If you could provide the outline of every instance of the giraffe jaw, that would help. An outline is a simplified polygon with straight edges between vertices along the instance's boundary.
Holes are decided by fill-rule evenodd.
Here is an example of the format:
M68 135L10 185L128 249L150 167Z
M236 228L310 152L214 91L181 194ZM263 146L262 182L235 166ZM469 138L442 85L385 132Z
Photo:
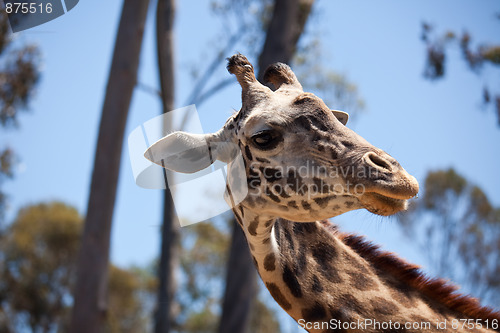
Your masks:
M366 209L372 213L383 216L387 216L395 214L399 212L407 209L408 205L408 200L395 198L373 192L368 192L359 197L360 201L364 207Z

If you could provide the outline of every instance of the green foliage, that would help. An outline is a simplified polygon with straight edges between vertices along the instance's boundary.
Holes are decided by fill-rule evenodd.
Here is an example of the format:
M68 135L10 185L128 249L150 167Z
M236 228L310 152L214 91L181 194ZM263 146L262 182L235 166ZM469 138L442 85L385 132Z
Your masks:
M412 204L406 213L400 215L400 220L405 231L412 239L417 241L429 258L437 274L445 276L462 285L469 292L491 304L497 304L500 299L500 207L493 207L486 194L477 186L472 184L452 169L429 172L426 178L423 196Z
M39 51L35 46L29 45L14 49L12 40L9 34L9 27L6 12L0 8L0 127L8 127L17 125L17 115L19 111L26 109L35 87L39 79ZM12 178L15 161L15 155L11 148L6 147L0 150L0 222L2 222L6 204L6 196L1 189L2 185L6 179Z
M436 36L434 29L429 23L423 23L421 39L426 44L427 50L427 59L424 72L424 77L431 80L435 80L443 78L446 72L446 51L454 47L458 47L466 63L473 72L480 74L485 64L493 65L487 68L488 71L495 71L493 67L500 65L500 45L496 44L472 46L472 37L468 32L464 32L460 37L456 33L449 31ZM483 101L485 106L492 105L496 112L498 120L498 124L500 127L500 93L494 93L493 95L485 82L483 89Z
M59 202L34 205L21 209L13 223L3 230L0 237L0 332L14 332L29 328L32 332L66 331L72 301L71 292L74 281L75 264L80 242L83 219L74 208ZM109 306L106 332L147 332L149 323L147 313L152 307L152 296L157 284L151 273L139 268L126 270L111 266L109 276Z
M460 196L464 190L468 182L462 177L456 173L454 169L449 169L447 170L439 170L428 174L425 181L425 195L423 199L426 209L435 209L439 202L450 192L455 196Z
M156 281L152 274L144 270L139 269L129 270L122 269L111 265L109 273L109 284L108 319L106 332L111 333L123 333L148 332L149 318L146 303L151 303L153 294L156 289ZM141 300L141 296L150 300Z
M1 191L1 187L5 180L13 178L13 171L15 162L15 155L12 149L7 147L0 151L0 226L3 219L4 214L6 207L6 195Z
M179 314L174 325L176 332L213 332L217 331L219 316L218 312L223 289L223 284L225 276L225 267L229 245L229 238L226 223L199 223L183 229L182 235L180 260L181 264L181 278L179 291L176 296L179 307Z
M212 223L199 223L188 228L183 228L183 248L181 254L181 266L186 278L186 289L193 301L197 300L201 297L205 297L212 300L217 296L213 295L213 286L211 282L218 283L217 279L223 279L225 276L224 268L227 261L227 253L229 246L229 237L227 231L217 227ZM199 277L203 277L202 282Z
M492 47L488 47L481 50L481 54L482 58L486 61L488 61L496 65L500 65L500 46L490 46Z
M73 277L73 265L78 247L82 220L77 211L73 208L60 203L51 203L32 206L22 209L15 220L4 233L1 240L1 280L0 289L1 311L4 316L2 324L15 331L16 327L28 326L34 331L46 331L57 325L68 309L67 298L70 294L70 288Z
M203 333L210 332L217 332L218 324L219 319L217 314L215 314L208 306L199 311L195 311L191 312L187 320L183 324L181 329L178 330L178 332Z
M0 75L0 123L2 126L15 125L18 111L26 108L34 88L39 79L39 52L36 46L30 45L25 46L16 49L12 49L12 41L9 35L7 16L3 9L0 13L0 54L1 58Z

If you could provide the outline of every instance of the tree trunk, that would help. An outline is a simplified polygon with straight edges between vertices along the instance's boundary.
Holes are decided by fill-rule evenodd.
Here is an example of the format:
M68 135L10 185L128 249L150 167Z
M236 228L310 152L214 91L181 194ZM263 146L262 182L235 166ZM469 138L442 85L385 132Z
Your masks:
M179 264L179 233L180 225L176 219L171 191L168 188L164 193L163 218L161 232L161 246L160 261L158 271L158 275L159 285L157 293L157 307L154 315L155 333L166 333L170 331L172 326L172 318L175 288L175 272ZM157 32L157 53L163 112L164 113L174 110L175 79L174 72L174 57L173 26L175 14L175 0L158 0L156 24ZM171 124L163 123L164 136L171 131Z
M102 112L86 217L80 250L77 263L77 273L74 294L74 303L70 327L72 333L102 332L105 324L107 309L107 294L109 254L111 226L120 164L124 132L131 99L136 80L140 53L149 0L125 0L123 5L105 97Z
M315 0L276 0L275 2L272 19L269 24L263 49L258 60L259 69L258 78L261 82L265 69L271 64L277 62L289 63L295 52L298 41L302 34L313 4Z
M227 270L227 275L221 320L218 333L243 333L248 331L250 312L257 292L256 273L251 257L246 240L240 227L235 224L233 230L232 242ZM265 43L259 58L259 69L258 78L262 81L263 73L267 66L275 62L289 63L295 51L297 43L303 31L313 4L315 0L276 0L271 21L267 30Z
M223 304L223 309L219 329L219 333L239 333L247 332L249 324L251 311L257 289L256 272L248 247L245 236L239 225L233 220L233 228L229 259L227 269L226 286Z

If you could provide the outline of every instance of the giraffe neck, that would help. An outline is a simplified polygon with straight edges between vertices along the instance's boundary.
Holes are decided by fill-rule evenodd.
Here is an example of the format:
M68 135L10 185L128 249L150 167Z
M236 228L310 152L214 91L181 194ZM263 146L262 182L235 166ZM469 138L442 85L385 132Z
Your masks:
M396 275L382 271L375 265L353 249L343 237L353 237L340 234L337 236L327 229L324 222L299 223L269 216L258 215L253 211L240 206L233 210L246 236L254 262L263 281L273 297L285 311L310 332L325 332L326 323L333 325L351 325L366 324L359 329L369 332L386 332L398 322L404 329L407 322L411 325L420 325L417 330L413 327L401 331L410 332L428 331L433 332L460 332L461 330L452 328L452 320L470 318L450 309L414 288ZM446 323L446 329L436 327L437 323ZM430 325L423 329L421 325Z

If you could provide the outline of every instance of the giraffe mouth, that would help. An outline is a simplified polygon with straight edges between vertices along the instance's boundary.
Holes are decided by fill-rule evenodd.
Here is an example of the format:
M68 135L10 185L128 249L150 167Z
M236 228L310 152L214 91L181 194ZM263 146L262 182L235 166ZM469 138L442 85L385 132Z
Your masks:
M382 177L374 180L365 185L365 192L359 198L362 205L369 211L375 214L385 216L392 215L407 209L408 205L408 200L415 197L418 193L419 189L419 185L416 179L405 171L401 166L398 170L393 170L391 174L386 175L387 180Z
M406 210L408 205L408 200L391 197L377 193L373 192L369 192L362 195L359 199L365 209L366 209L372 213L383 216L388 216Z

